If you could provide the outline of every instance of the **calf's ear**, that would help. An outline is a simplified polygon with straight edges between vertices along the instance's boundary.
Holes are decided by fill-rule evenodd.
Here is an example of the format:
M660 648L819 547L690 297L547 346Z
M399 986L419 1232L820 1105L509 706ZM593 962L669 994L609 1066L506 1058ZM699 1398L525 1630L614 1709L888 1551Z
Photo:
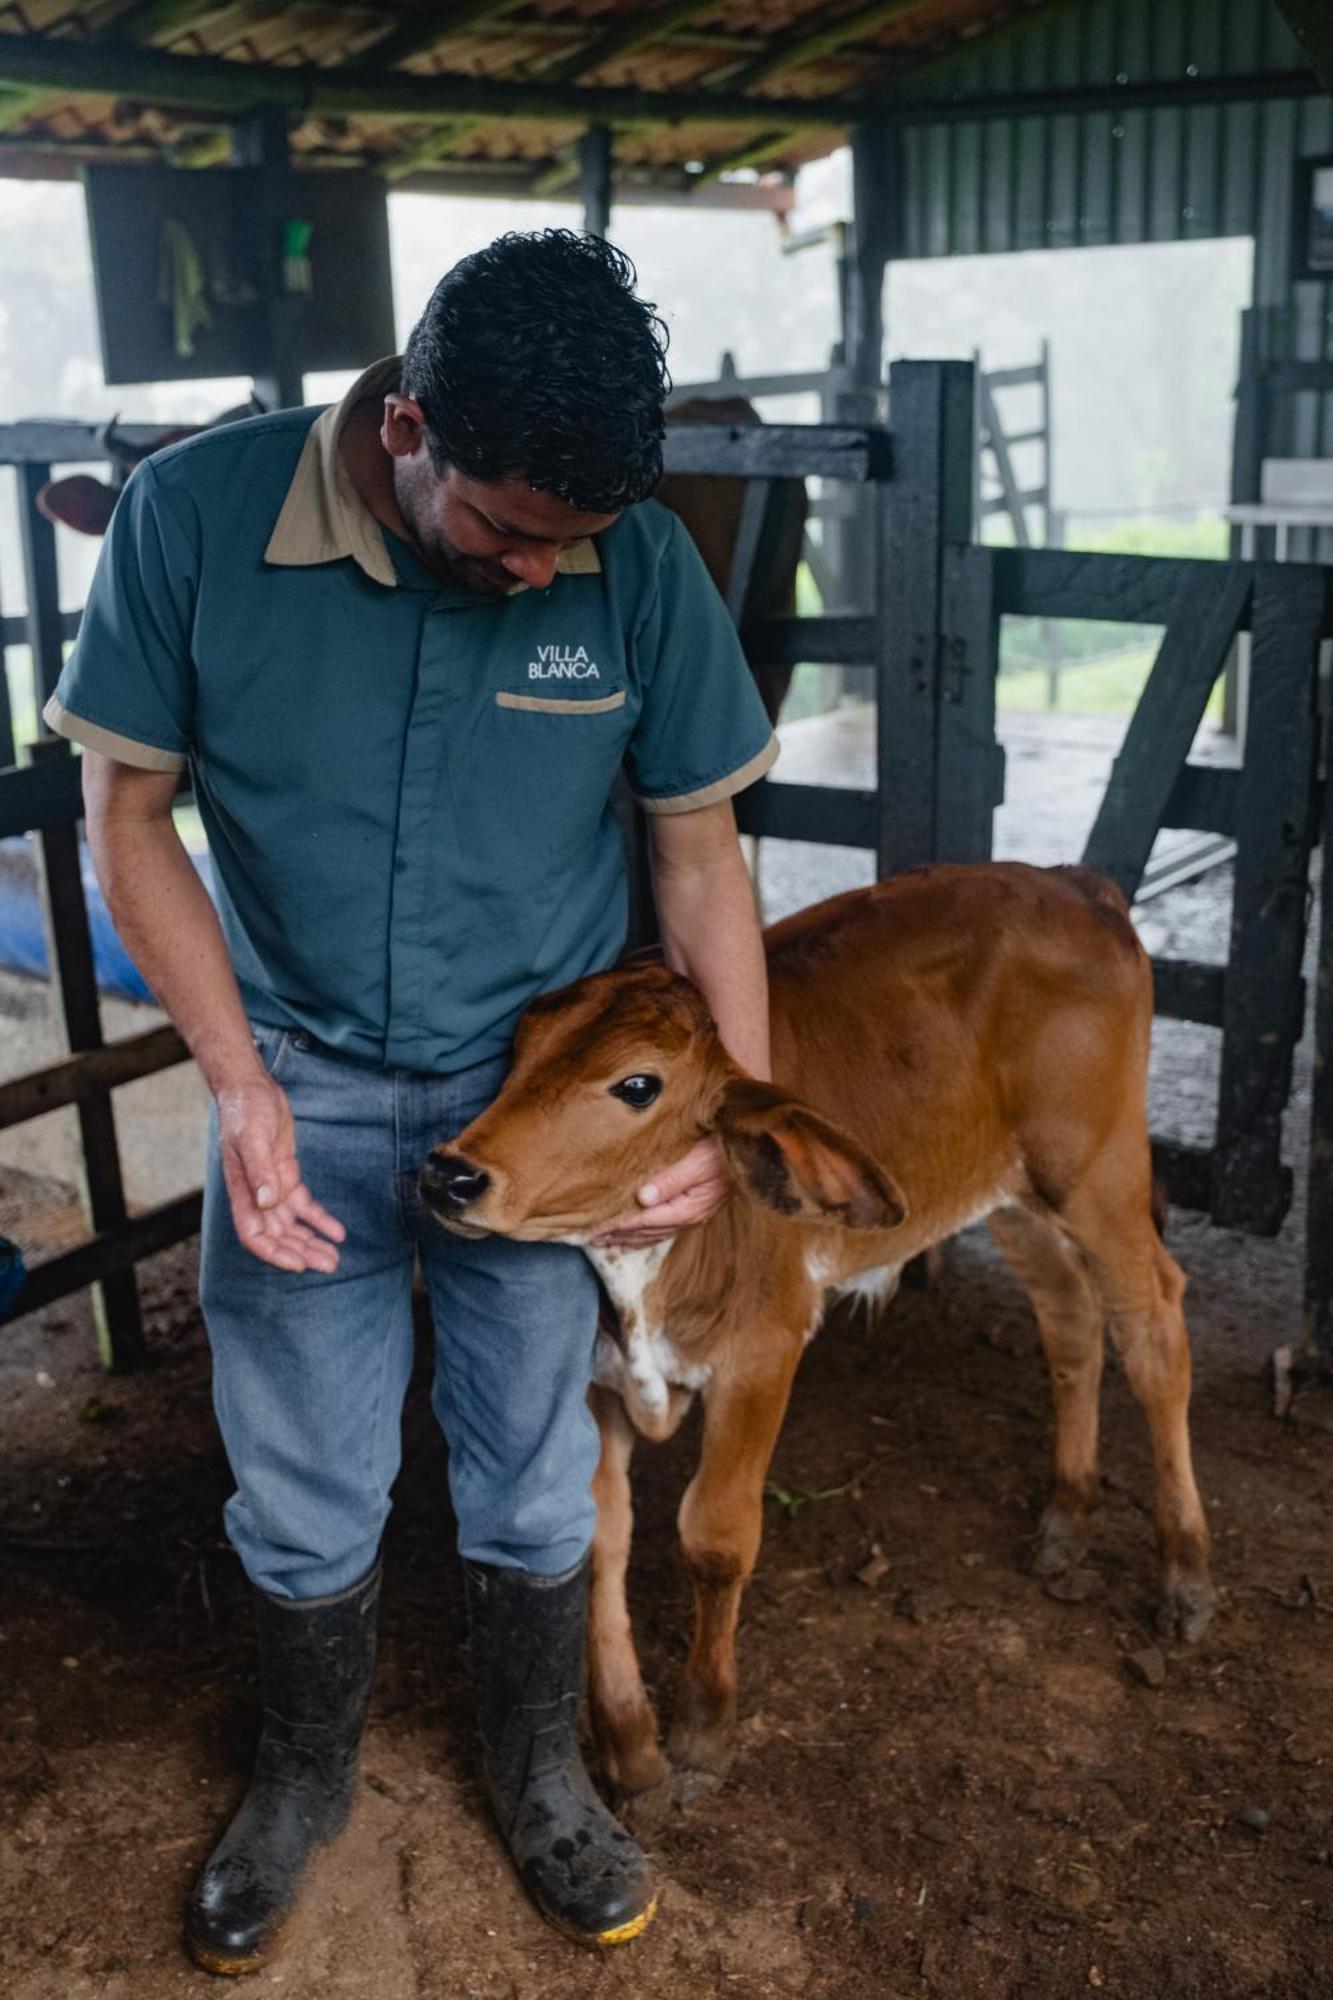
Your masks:
M814 1111L773 1086L748 1078L738 1078L727 1084L713 1125L740 1187L761 1205L793 1218L828 1221L861 1231L897 1227L907 1216L906 1200L892 1179L857 1142Z

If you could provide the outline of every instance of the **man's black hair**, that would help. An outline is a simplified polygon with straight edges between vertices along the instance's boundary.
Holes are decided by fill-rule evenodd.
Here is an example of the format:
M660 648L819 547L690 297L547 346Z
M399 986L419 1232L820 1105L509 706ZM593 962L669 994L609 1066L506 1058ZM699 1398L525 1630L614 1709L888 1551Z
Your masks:
M613 513L650 495L662 474L663 400L671 384L665 362L667 331L651 305L633 295L637 275L630 259L604 240L563 230L507 234L454 266L440 281L406 345L401 390L422 406L431 458L440 472L451 464L469 477L490 483L518 473L535 489L557 496L585 513Z

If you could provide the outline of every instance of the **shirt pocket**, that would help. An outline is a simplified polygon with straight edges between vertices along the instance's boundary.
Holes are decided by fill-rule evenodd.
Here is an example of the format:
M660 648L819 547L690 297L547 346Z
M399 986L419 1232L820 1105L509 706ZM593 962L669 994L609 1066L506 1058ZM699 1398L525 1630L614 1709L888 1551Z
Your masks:
M588 717L607 713L625 707L628 692L623 688L605 696L588 698L550 696L546 697L501 690L495 694L496 705L502 708L541 715Z

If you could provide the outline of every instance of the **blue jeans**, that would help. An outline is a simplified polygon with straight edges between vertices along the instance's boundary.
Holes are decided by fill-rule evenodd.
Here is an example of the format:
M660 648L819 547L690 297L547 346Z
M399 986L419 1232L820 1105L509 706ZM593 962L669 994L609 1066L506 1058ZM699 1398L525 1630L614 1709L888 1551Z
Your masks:
M308 1600L340 1591L361 1579L375 1562L400 1459L401 1412L414 1355L411 1298L414 1259L419 1253L435 1325L434 1409L448 1443L450 1489L464 1557L545 1575L562 1574L581 1559L592 1540L598 1437L587 1403L597 1316L597 1281L581 1252L569 1246L452 1237L423 1209L416 1178L430 1146L461 1131L498 1093L508 1066L503 1057L445 1077L378 1069L339 1058L301 1033L258 1026L253 1030L262 1061L292 1103L301 1173L314 1195L348 1229L336 1273L288 1273L262 1263L242 1247L233 1227L213 1122L205 1191L200 1290L214 1361L214 1402L237 1490L224 1510L228 1534L253 1584L276 1596Z

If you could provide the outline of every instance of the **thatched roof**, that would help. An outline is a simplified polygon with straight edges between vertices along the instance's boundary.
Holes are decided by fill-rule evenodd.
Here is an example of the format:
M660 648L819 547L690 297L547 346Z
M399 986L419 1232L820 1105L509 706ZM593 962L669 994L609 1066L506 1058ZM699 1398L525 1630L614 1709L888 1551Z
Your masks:
M1049 0L639 0L226 0L0 0L0 173L63 175L87 159L168 157L191 165L225 157L227 120L260 100L288 105L294 157L309 165L369 164L401 183L493 185L521 193L549 191L570 179L573 142L592 123L614 127L616 172L621 187L699 188L744 165L788 172L837 146L858 118L978 35L1000 32Z

